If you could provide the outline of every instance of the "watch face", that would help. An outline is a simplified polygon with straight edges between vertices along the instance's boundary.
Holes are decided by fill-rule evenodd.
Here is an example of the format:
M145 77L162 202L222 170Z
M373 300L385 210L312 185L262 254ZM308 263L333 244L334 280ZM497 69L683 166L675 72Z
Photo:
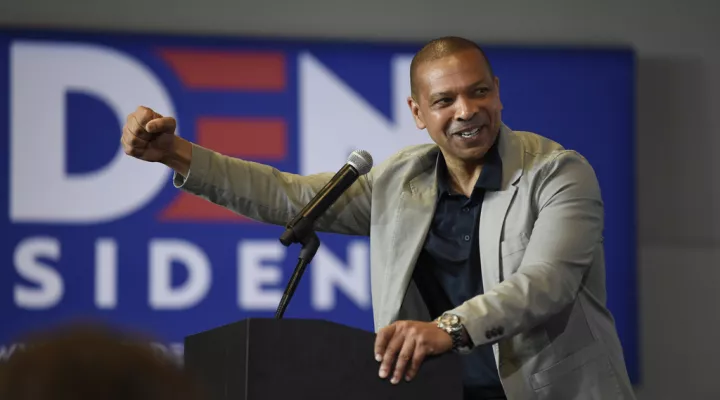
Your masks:
M451 315L443 315L440 321L443 328L446 329L450 330L459 329L460 319L458 316L450 314Z

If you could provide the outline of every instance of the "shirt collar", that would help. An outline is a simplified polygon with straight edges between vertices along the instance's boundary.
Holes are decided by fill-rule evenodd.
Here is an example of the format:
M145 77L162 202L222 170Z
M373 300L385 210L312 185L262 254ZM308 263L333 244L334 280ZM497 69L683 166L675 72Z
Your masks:
M485 161L480 175L475 184L475 189L496 190L500 190L502 183L502 161L498 151L499 135L493 145L489 150L485 156ZM438 196L452 193L449 181L449 176L445 159L440 151L438 158Z

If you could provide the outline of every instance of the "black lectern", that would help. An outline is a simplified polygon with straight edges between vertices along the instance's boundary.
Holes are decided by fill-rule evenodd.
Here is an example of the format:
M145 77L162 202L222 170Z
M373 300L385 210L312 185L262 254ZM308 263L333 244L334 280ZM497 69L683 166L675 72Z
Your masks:
M462 399L461 373L459 356L453 353L426 358L414 380L393 385L389 381L378 377L379 363L375 361L373 353L375 334L370 332L322 320L286 319L247 319L186 337L185 341L184 360L186 370L199 381L209 400L305 399L354 400L414 399L445 400Z

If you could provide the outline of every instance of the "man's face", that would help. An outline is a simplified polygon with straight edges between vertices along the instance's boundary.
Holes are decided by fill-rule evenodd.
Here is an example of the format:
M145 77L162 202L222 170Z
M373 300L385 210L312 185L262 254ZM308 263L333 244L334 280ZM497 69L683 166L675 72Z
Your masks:
M480 160L494 143L500 129L502 104L499 97L499 82L497 78L492 78L487 65L481 53L476 50L465 50L436 60L423 63L418 66L416 73L416 101L408 97L408 103L418 128L427 130L432 139L440 148L446 158L456 161L471 162Z

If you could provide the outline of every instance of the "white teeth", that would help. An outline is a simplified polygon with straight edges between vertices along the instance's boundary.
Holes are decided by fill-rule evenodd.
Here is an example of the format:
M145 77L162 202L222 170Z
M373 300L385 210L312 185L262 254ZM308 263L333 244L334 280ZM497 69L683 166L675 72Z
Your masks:
M470 131L462 132L460 135L464 138L469 138L474 136L478 133L479 129L480 128L476 128L476 129Z

